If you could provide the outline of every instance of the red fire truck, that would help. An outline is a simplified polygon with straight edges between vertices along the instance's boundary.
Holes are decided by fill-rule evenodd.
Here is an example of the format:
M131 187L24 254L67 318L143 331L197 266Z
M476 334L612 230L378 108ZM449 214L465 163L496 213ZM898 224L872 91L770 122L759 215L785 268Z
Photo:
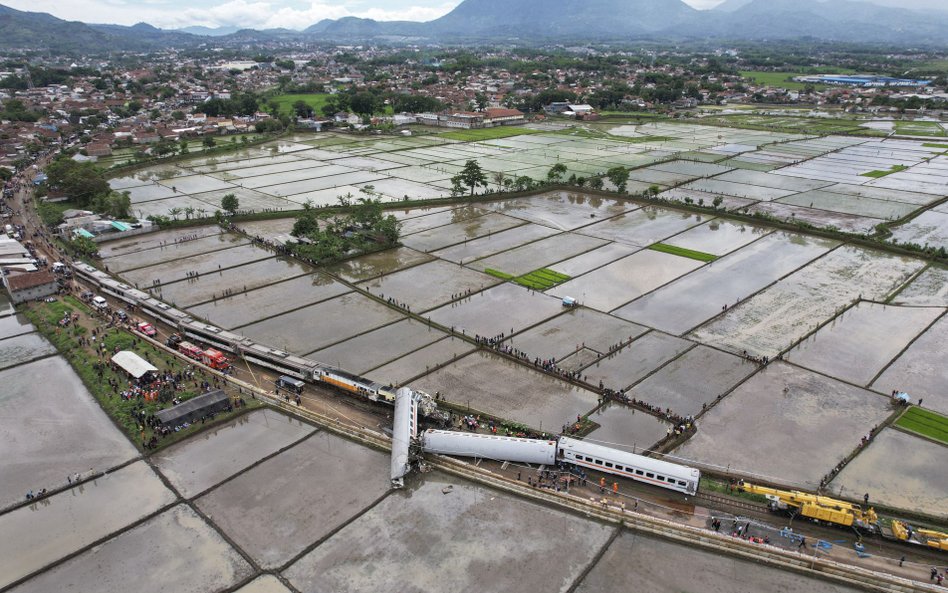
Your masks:
M181 341L177 347L178 351L195 360L202 361L203 353L201 348L188 341Z
M231 366L229 361L223 353L218 350L210 348L203 352L201 359L203 363L212 368L218 370L226 370Z

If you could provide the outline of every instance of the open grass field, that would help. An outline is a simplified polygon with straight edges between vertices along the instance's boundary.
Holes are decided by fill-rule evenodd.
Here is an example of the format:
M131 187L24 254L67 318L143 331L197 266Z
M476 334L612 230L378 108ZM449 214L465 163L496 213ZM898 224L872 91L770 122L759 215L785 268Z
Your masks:
M924 142L923 147L930 148L935 148L948 149L948 144L932 143L925 143Z
M460 141L470 142L497 139L526 134L538 133L541 131L518 127L513 127L501 126L499 127L478 129L453 131L440 134L441 137Z
M293 104L297 101L302 100L312 107L318 115L322 115L321 109L327 102L330 95L327 93L315 93L313 94L285 94L273 96L270 100L275 102L279 105L278 112L289 115L293 115Z
M824 68L812 68L805 72L796 72L780 71L776 72L766 71L740 71L742 77L751 79L760 84L785 88L789 90L802 90L806 85L806 83L794 82L792 78L805 75L824 74L855 74L856 71L845 68ZM825 88L826 85L814 84L814 88L818 89Z
M717 260L717 256L707 253L662 243L657 243L650 246L649 249L656 251L704 262L709 262Z
M792 80L793 77L803 75L799 72L780 72L758 71L740 71L742 77L751 79L758 84L777 87L785 88L789 90L801 90L806 87L806 83L796 82ZM817 88L821 88L823 85L813 85Z
M896 426L919 434L948 445L948 418L932 411L915 406L912 406L903 413L895 422Z

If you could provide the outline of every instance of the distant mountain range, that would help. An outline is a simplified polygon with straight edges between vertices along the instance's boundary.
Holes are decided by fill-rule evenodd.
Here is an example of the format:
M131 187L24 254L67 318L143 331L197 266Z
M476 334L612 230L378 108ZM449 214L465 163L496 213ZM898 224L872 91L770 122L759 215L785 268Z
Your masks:
M220 44L278 40L311 41L374 40L425 40L462 43L466 41L499 40L526 42L559 40L626 41L641 39L676 41L693 39L758 40L815 38L829 41L902 43L948 45L948 13L940 11L914 11L848 0L728 0L714 10L697 11L680 0L586 0L580 3L563 0L465 0L447 15L429 22L381 21L351 17L320 21L301 31L192 27L173 31L160 29L141 23L130 27L68 22L44 13L22 12L0 5L0 48L43 48L80 51L141 50L173 46L192 46L211 42Z

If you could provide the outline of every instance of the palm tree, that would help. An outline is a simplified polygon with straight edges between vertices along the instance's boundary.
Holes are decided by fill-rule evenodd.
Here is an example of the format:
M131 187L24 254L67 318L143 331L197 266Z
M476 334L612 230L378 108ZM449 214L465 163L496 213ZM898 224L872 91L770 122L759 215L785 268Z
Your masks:
M182 213L182 209L178 207L174 207L169 209L169 215L175 220L177 220L177 216L181 214Z
M197 208L197 214L198 212L200 218L206 218L207 209L203 208Z
M189 206L184 208L184 213L186 217L187 220L190 220L194 214L196 210L194 207Z
M497 171L492 174L492 179L495 184L501 188L505 187L506 174L502 171Z

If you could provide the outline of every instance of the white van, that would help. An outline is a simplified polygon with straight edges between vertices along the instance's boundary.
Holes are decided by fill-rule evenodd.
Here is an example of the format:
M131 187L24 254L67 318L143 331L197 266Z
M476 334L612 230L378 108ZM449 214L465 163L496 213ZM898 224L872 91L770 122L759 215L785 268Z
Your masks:
M107 302L105 298L101 296L95 296L92 300L93 306L101 310L107 308Z

